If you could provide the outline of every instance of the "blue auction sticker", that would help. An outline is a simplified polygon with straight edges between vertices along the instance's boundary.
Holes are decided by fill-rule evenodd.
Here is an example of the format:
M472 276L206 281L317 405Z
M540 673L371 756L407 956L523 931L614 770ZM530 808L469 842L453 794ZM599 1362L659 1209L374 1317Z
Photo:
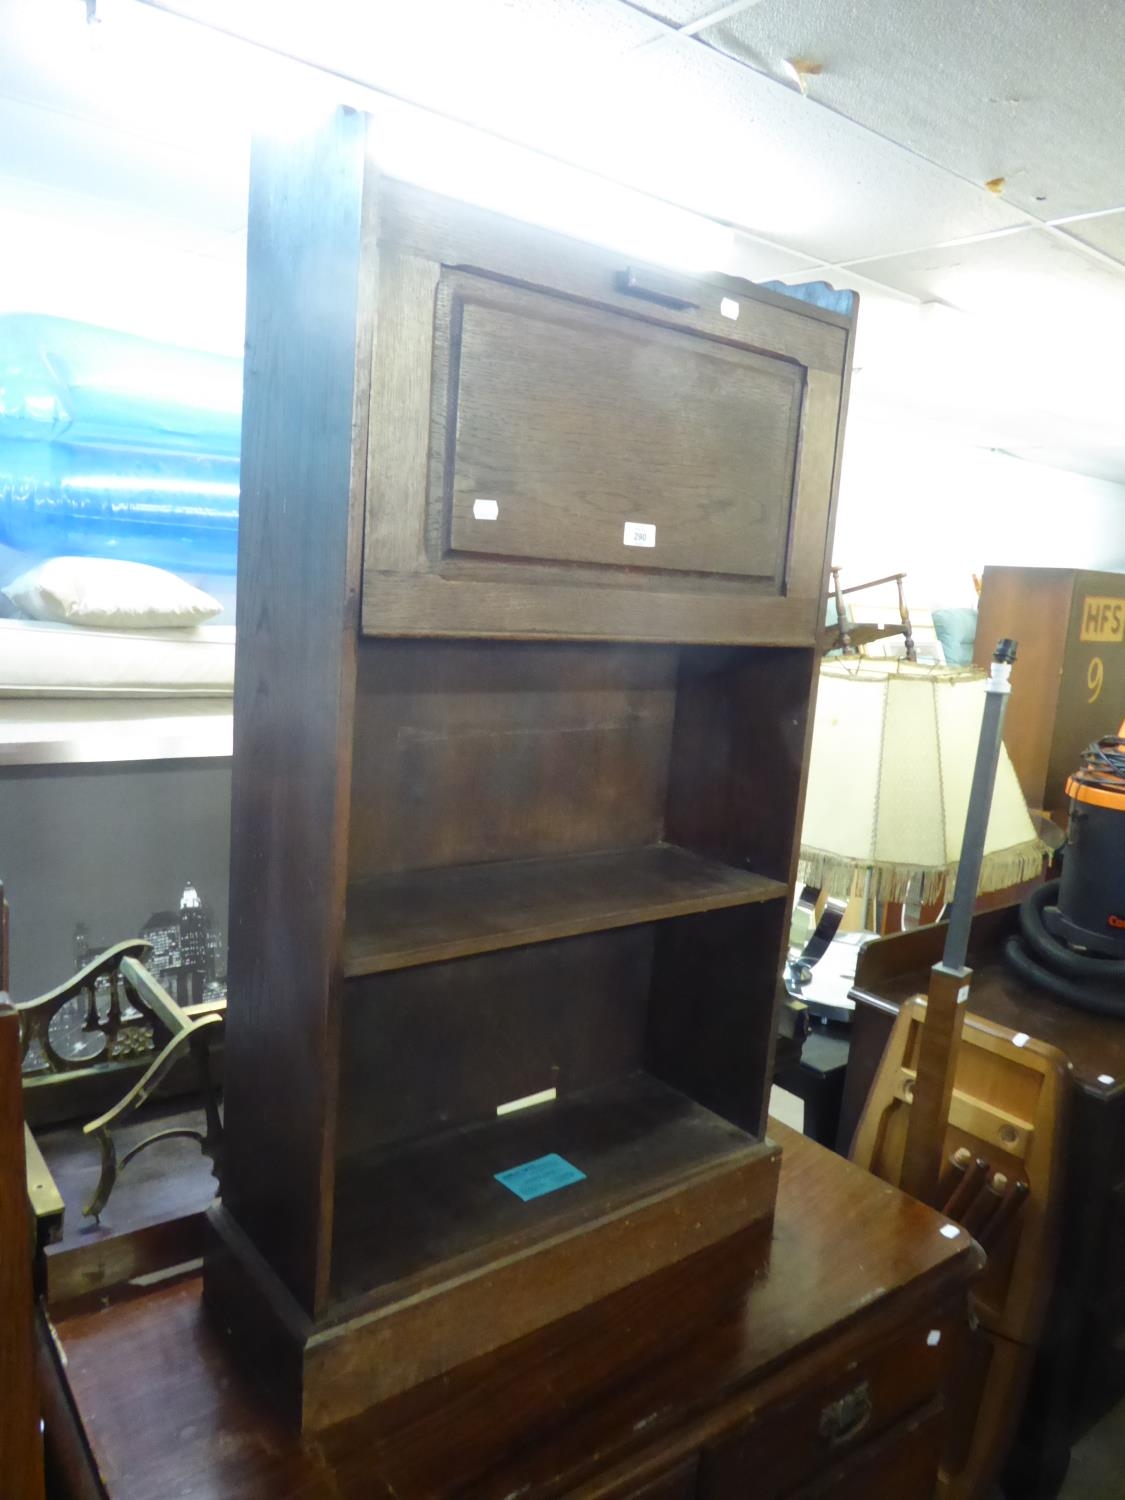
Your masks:
M495 1179L525 1202L530 1201L585 1179L586 1174L557 1154L552 1153L496 1174Z

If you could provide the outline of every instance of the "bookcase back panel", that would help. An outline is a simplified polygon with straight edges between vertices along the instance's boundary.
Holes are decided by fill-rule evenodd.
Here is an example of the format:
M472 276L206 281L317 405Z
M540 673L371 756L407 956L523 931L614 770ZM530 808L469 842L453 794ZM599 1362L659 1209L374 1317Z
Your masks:
M814 680L816 653L808 648L701 648L684 648L680 657L675 728L669 774L665 834L669 841L791 885L795 878L795 855L800 830L803 771L806 762L810 696Z
M498 1106L553 1088L562 1096L624 1075L642 1066L654 929L644 925L368 977L348 982L343 1017L338 1150L345 1157L394 1141L495 1116Z
M353 879L402 870L639 846L661 839L674 709L677 652L674 648L519 642L391 641L362 641L358 665L349 878Z
M754 1134L765 1134L775 1037L777 997L782 988L781 972L789 901L782 897L764 903L690 916L657 926L651 997L646 1036L646 1067L658 1078L729 1121Z
M782 587L805 373L800 365L682 329L455 271L444 273L438 288L434 432L431 444L432 502L442 524L441 547L449 552L765 579Z

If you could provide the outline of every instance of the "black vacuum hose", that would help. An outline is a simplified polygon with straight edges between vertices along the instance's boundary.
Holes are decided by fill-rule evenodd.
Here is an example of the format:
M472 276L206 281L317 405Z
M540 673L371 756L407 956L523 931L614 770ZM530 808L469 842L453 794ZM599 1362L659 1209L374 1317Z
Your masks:
M1060 883L1056 880L1036 889L1020 907L1021 936L1010 937L1004 947L1005 960L1021 978L1048 991L1068 1004L1100 1014L1125 1018L1125 960L1098 959L1074 952L1048 933L1043 921L1043 910L1057 900Z

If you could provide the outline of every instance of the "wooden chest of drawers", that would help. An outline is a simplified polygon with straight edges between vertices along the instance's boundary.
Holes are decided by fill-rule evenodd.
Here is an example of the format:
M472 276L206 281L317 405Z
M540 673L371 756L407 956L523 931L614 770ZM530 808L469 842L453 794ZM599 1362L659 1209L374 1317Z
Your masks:
M964 1232L947 1239L940 1216L801 1136L772 1125L784 1150L773 1241L765 1252L729 1241L383 1407L304 1441L279 1426L255 1392L235 1375L222 1344L201 1314L197 1279L60 1323L58 1332L70 1362L67 1377L112 1500L155 1500L172 1492L254 1500L425 1500L454 1495L484 1500L568 1496L575 1500L799 1500L814 1496L923 1500L932 1492L943 1434L943 1385L966 1321L967 1287L980 1255ZM736 1256L743 1256L741 1288L718 1314L707 1282L729 1274Z

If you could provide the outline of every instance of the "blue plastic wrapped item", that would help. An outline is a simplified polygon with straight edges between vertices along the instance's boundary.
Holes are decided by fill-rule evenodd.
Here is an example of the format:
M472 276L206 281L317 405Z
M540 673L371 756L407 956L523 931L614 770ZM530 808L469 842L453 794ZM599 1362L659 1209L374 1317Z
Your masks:
M0 541L29 554L115 556L183 572L232 572L236 568L239 488L238 458L203 458L181 453L0 439Z
M184 572L230 573L236 570L241 408L241 361L179 349L124 334L45 316L0 315L0 542L35 555L69 554L115 556Z
M837 290L828 283L821 281L791 285L775 280L760 283L764 288L846 316L850 315L855 305L857 295L851 290Z

